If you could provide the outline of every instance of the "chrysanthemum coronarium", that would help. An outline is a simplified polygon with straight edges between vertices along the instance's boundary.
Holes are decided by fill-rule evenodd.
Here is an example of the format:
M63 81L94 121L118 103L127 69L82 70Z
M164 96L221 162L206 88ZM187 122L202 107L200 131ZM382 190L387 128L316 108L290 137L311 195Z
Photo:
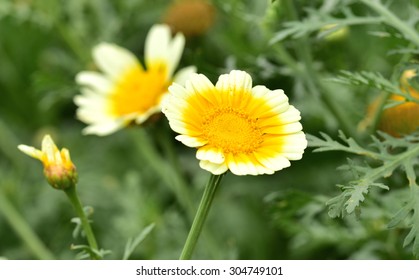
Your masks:
M288 99L282 90L270 90L264 86L252 86L252 80L249 74L243 71L233 70L229 74L221 75L215 86L203 74L192 74L184 86L175 83L169 87L170 94L164 99L162 111L166 116L172 129L180 135L175 138L187 146L198 148L196 156L200 161L200 167L216 175L224 173L228 170L237 175L247 175L272 174L277 171L290 166L290 160L300 160L307 145L307 141L300 122L300 112L288 103Z
M152 115L161 111L161 100L168 92L168 86L173 82L182 84L192 72L196 72L196 68L192 66L181 69L174 76L174 71L178 65L184 48L185 40L183 34L177 33L172 39L170 27L160 24L152 26L145 40L145 70L134 54L127 50L114 44L102 43L93 48L93 57L96 64L102 73L90 71L83 71L76 76L76 82L82 86L81 90L82 94L75 97L74 101L79 107L77 111L77 117L88 125L82 132L86 134L96 134L101 136L110 134L133 122L140 124L144 122Z

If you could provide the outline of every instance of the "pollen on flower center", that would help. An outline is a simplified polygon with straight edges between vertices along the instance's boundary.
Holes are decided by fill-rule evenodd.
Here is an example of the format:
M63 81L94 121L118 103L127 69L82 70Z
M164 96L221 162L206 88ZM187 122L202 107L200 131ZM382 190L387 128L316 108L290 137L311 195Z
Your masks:
M247 115L239 111L232 108L219 108L207 114L202 124L204 137L207 139L209 145L222 149L226 153L231 153L235 154L244 153L250 153L258 148L263 142L261 129L257 125L257 120L251 118Z
M166 78L167 70L163 64L158 67L153 67L146 71L141 69L140 67L134 67L128 70L117 83L110 97L110 107L113 114L117 116L122 116L134 113L142 114L146 112L150 109L158 105L162 96L167 90L168 82Z

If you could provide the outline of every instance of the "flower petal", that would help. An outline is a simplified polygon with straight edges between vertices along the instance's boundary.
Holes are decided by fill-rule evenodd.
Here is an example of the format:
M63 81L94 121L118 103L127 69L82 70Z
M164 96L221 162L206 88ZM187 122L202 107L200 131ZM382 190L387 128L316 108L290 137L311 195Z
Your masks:
M202 161L202 160L199 162L199 166L203 169L208 171L215 175L219 175L225 173L228 169L226 164L218 164L207 161Z
M114 80L118 80L124 72L134 67L138 67L142 68L139 62L135 56L128 50L114 44L106 43L102 43L93 48L93 55L95 62L104 73L108 76Z
M147 36L145 43L145 60L147 68L153 67L152 65L164 63L167 67L168 73L168 77L171 77L180 60L184 48L185 40L183 35L179 33L172 39L171 36L171 31L169 26L161 24L156 25L152 26Z
M42 151L44 155L47 159L47 163L51 163L55 162L56 157L56 153L58 150L58 149L52 139L49 135L45 135L42 141Z
M100 94L105 95L109 94L112 91L113 85L106 77L101 74L94 72L88 71L84 71L77 74L76 78L76 82L80 85L85 86L95 91Z
M221 75L218 80L216 84L216 88L222 91L228 92L236 94L241 91L250 91L252 87L252 80L250 75L243 71L235 70L234 70L227 74Z
M200 147L206 144L206 142L196 137L193 137L185 135L179 135L175 137L175 139L181 142L185 145L189 147Z
M203 146L198 149L196 155L197 159L202 160L208 161L217 164L221 164L225 162L225 157L222 151L207 146Z
M29 156L30 156L37 159L41 160L42 158L43 152L37 149L36 149L33 147L25 145L18 145L18 149Z
M181 69L177 71L173 78L173 82L178 83L176 84L184 85L187 80L189 79L191 74L196 73L197 70L195 66L190 66Z
M267 168L273 171L278 171L282 169L290 166L290 162L287 158L280 154L270 153L265 153L261 151L258 151L254 153L254 154L257 160L263 165Z
M254 161L253 163L249 156L241 154L237 154L235 155L229 154L227 158L226 163L229 169L233 174L238 175L258 175L259 171L257 167L256 166L260 164Z
M185 87L188 92L192 92L196 94L204 95L208 92L212 91L214 89L214 85L211 82L205 75L201 74L194 74L194 73L190 75L190 79L185 83Z
M110 121L99 123L97 123L90 125L83 129L82 133L86 135L91 134L95 134L99 136L105 136L113 133L125 126L127 124L122 120L108 120Z
M168 75L171 76L173 75L174 71L177 67L178 65L183 52L185 44L185 38L182 33L177 33L173 39L170 43L168 47L169 47L168 58Z

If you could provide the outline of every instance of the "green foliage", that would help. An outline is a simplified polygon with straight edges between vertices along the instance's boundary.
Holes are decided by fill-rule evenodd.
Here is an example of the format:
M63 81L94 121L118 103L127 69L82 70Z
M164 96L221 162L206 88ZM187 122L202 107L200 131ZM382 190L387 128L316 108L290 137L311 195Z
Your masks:
M419 163L419 134L410 135L403 138L395 138L383 133L379 133L380 139L373 136L370 144L370 148L362 148L353 138L348 138L340 131L339 136L343 144L334 140L328 135L322 134L323 139L317 137L312 135L308 136L310 146L315 148L313 152L336 151L342 151L362 156L365 160L369 160L371 164L360 163L350 160L341 169L350 171L355 179L339 186L342 190L341 194L329 200L327 204L329 207L329 214L332 218L339 217L343 217L348 214L356 213L359 215L361 201L363 202L371 187L376 187L390 191L390 187L380 181L391 176L397 171L401 170L405 176L409 186L412 191L411 201L399 211L389 223L389 227L393 227L405 219L409 212L413 211L412 221L409 226L411 229L404 242L404 247L414 242L413 249L414 255L419 255L418 239L418 212L419 200L417 194L418 186L416 180L415 168Z
M361 2L379 15L377 16L372 15L360 16L355 15L350 7L358 3L358 1L326 1L321 8L314 9L310 8L306 8L307 17L300 21L289 21L284 24L284 28L275 34L271 40L272 44L290 37L295 39L309 35L314 32L320 31L317 37L324 37L345 26L372 24L377 24L384 23L397 29L403 36L406 40L410 40L419 46L419 37L415 31L415 26L418 21L419 9L413 5L409 5L409 17L404 22L396 16L379 0L370 1L368 0L361 0ZM333 16L332 13L340 15L338 16Z
M337 82L344 84L356 86L360 86L364 85L367 86L388 92L402 94L398 86L394 84L382 76L382 74L378 72L370 72L366 71L356 72L353 73L349 71L342 70L338 76L330 79L330 81Z
M398 190L383 193L371 192L363 208L361 218L351 215L342 220L331 219L324 207L329 197L321 195L315 195L295 190L279 191L267 196L265 200L272 214L273 226L286 236L281 241L281 250L287 258L296 259L339 259L343 258L354 259L408 259L412 257L410 252L405 249L400 249L401 245L393 242L405 237L401 230L387 230L386 224L392 211L399 206L400 199L409 195L403 190Z

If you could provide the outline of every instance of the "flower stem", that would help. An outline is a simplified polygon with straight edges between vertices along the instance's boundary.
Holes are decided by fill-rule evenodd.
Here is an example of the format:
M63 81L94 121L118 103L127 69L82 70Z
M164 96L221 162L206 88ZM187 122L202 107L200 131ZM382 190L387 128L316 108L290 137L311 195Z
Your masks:
M179 260L186 260L190 259L193 253L203 227L205 221L210 209L213 200L217 189L221 181L223 175L214 175L212 174L206 186L200 203L193 222Z
M64 189L64 191L68 197L74 208L81 221L83 229L85 234L91 250L90 254L92 259L102 259L102 258L98 253L98 246L96 240L89 222L84 211L81 203L76 191L76 187L69 187L71 188Z
M53 260L54 258L53 254L48 250L39 238L33 231L29 225L4 195L2 191L0 191L0 213L2 213L10 225L14 230L26 244L28 247L37 258L43 260Z
M140 155L154 171L164 182L171 190L179 202L186 215L186 219L188 224L192 222L195 214L195 208L193 202L192 189L188 187L188 184L184 178L178 156L173 145L173 139L171 135L168 135L168 127L163 127L163 123L161 126L156 127L150 131L146 131L143 129L136 129L131 131L131 136L133 136L135 141L135 145ZM208 245L206 248L210 255L216 258L219 254L214 238L208 232L204 232L202 236ZM151 140L156 138L162 151L167 158L167 159L161 156L157 148ZM147 132L152 133L154 137L152 139Z

